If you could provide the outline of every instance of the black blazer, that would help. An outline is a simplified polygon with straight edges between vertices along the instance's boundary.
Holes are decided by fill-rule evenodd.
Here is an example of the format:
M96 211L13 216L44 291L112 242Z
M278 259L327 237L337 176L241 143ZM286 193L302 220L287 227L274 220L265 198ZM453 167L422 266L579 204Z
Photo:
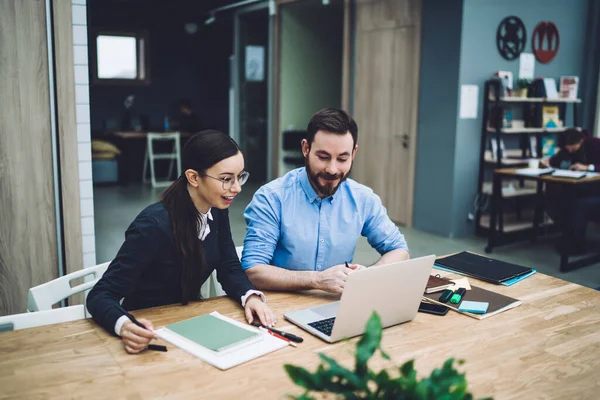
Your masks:
M181 302L180 273L181 257L175 246L170 218L162 203L154 203L141 212L131 224L125 234L125 241L106 272L89 293L87 300L87 307L96 322L113 335L116 320L124 314L115 306L124 298L122 305L127 311ZM228 211L212 208L211 213L213 220L208 220L210 232L203 242L206 262L209 267L201 278L202 282L206 281L215 268L217 272L217 278L228 295L239 303L246 291L254 289L241 267L231 235Z

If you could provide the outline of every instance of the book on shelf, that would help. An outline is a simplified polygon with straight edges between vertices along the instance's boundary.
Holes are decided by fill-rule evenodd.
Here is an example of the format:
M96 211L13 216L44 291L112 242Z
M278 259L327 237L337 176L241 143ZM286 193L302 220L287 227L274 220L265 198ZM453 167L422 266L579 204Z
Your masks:
M508 71L500 71L496 72L496 74L497 78L498 76L502 82L502 85L504 89L507 94L511 92L508 92L513 90L513 77L512 72Z
M578 95L578 86L579 78L576 76L562 76L560 79L560 97L567 99L576 100Z
M550 157L556 154L556 149L557 145L555 137L551 135L546 135L542 137L542 156L545 157Z
M544 88L546 93L546 98L549 99L555 99L559 97L558 94L556 83L555 79L551 78L544 78L543 80L544 84Z
M529 135L529 150L531 158L536 158L538 157L537 148L537 138L535 135L531 135L530 137Z
M560 119L559 111L559 107L555 105L544 105L542 108L542 127L547 128L557 128L562 126Z
M497 160L498 150L501 150L500 151L500 159L504 159L506 154L506 150L505 146L504 141L501 137L500 140L500 148L498 149L498 141L494 137L490 138L490 146L492 154L492 160L496 161Z

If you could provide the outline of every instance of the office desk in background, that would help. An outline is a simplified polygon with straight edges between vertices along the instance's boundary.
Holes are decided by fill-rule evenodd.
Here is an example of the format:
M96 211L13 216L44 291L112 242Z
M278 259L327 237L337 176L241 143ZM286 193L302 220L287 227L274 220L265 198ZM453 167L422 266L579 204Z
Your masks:
M600 185L600 175L591 177L585 177L577 179L571 178L555 177L551 175L531 176L517 174L518 168L504 168L494 170L492 189L492 193L489 230L488 235L488 244L486 248L486 252L491 253L494 247L500 244L499 235L503 230L502 222L497 223L499 214L501 215L503 209L502 184L502 180L506 178L529 180L537 182L536 203L532 228L532 234L531 238L535 240L539 233L539 229L543 214L542 204L543 200L543 187L544 183L560 184L563 188L563 195L571 202L574 200L576 188L592 184ZM565 272L583 267L600 261L600 254L596 254L588 256L569 263L569 254L562 247L560 255L560 271ZM562 243L567 243L568 232L564 228L562 234L563 238Z
M147 351L137 355L126 354L119 338L111 336L90 320L84 320L0 334L0 398L140 398L196 399L203 398L226 399L248 398L257 399L280 399L290 393L298 395L302 392L287 376L283 368L284 363L292 363L314 371L319 362L318 351L340 361L345 366L352 367L354 350L358 338L330 345L283 320L284 312L333 301L336 297L322 292L314 291L301 293L267 293L268 302L277 316L279 329L283 328L306 339L296 348L288 347L226 371L221 371L170 345L167 353ZM451 311L443 317L419 313L414 321L384 329L382 347L393 358L390 362L375 356L369 364L373 369L388 368L393 375L404 361L415 358L420 376L427 375L450 357L464 359L469 387L476 397L492 396L496 399L516 398L597 399L600 379L600 292L538 273L510 288L477 282L481 287L521 299L521 306L481 321ZM216 310L240 321L244 318L242 309L230 299L222 297L189 304L185 306L174 305L133 312L138 318L150 318L157 327ZM446 277L453 274L437 271Z
M148 133L174 133L172 132L146 131L114 131L106 133L104 139L109 140L117 146L121 151L118 161L119 179L119 183L123 185L133 182L142 182L142 177L143 165L146 149L146 140ZM181 132L181 147L182 149L188 138L192 136L192 133L185 132Z

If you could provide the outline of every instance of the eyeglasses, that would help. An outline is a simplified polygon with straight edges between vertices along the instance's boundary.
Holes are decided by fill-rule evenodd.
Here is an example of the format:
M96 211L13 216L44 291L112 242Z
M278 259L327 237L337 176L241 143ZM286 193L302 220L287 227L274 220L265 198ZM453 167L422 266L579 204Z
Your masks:
M198 172L199 175L205 176L222 182L223 190L230 190L234 183L234 177L226 177L220 178L214 177L202 172ZM243 185L247 182L250 174L246 171L241 172L236 178L241 187Z

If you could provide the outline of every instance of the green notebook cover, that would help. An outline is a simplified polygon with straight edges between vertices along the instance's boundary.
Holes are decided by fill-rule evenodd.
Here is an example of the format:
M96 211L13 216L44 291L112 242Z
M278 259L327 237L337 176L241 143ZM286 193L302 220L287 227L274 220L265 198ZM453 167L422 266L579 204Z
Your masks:
M213 351L221 351L229 347L250 339L259 336L259 333L250 331L237 326L212 315L208 314L200 316L165 326L166 328L196 343Z

